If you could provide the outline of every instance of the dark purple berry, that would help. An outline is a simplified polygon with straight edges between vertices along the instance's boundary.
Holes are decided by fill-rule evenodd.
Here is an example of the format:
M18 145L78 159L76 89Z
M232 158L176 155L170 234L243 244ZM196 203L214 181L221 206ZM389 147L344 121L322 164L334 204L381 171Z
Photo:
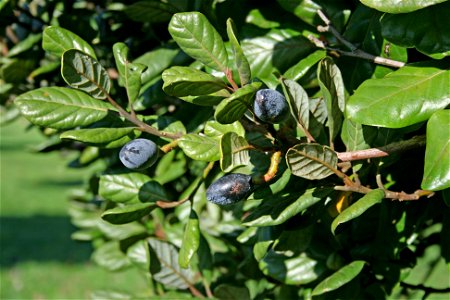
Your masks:
M148 168L156 162L158 155L158 147L153 141L145 139L136 139L129 142L123 146L119 153L119 157L124 166L130 169L138 170L142 170Z
M252 177L248 175L236 173L234 174L229 174L222 177L217 180L209 186L206 192L206 196L208 200L216 204L221 205L226 205L233 204L242 200L248 196L252 190L253 186L252 181Z
M287 118L289 113L289 107L287 102L284 96L279 92L275 90L271 89L262 89L257 91L254 103L254 112L257 117L262 121L270 123L279 123Z

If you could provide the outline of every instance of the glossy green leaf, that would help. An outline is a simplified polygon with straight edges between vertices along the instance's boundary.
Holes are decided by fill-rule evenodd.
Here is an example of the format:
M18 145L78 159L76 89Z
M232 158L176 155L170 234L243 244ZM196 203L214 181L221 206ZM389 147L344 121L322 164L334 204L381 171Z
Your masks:
M233 132L240 136L245 136L245 130L241 123L237 121L230 124L222 124L214 120L212 120L205 123L204 134L210 137L220 137L226 133L229 132Z
M145 240L139 240L128 248L127 251L127 256L132 263L137 266L141 269L147 272L148 272L150 265L150 254L149 245L147 241Z
M264 199L263 203L248 216L244 221L244 225L249 226L271 226L281 224L327 197L331 191L330 189L323 189L313 188L305 191L298 197L298 193L285 195L286 194L280 193L269 196Z
M37 33L35 34L29 34L26 38L15 45L9 50L7 55L8 57L12 57L25 52L29 50L42 40L42 35L41 33Z
M200 233L199 220L197 215L195 211L191 209L190 215L185 228L182 244L179 253L178 261L181 268L185 269L189 267L190 262L199 247L200 243Z
M110 271L118 271L130 266L130 262L127 256L121 251L120 247L120 243L117 241L110 241L105 243L93 251L92 257L93 261L100 266Z
M189 96L206 95L217 92L226 88L226 84L221 79L209 74L191 67L184 67L176 66L165 70L162 74L162 78L164 82L163 89L167 94L178 97Z
M59 57L61 57L64 52L70 49L77 49L83 52L96 59L96 55L93 49L87 42L77 35L66 29L56 26L49 26L44 30L43 37L43 42L42 46L44 50L53 54Z
M136 138L136 134L134 133L135 127L124 127L122 128L103 128L81 129L70 130L63 132L60 136L61 139L68 139L75 140L86 143L91 144L98 145L105 148L115 148L119 147Z
M371 7L380 11L385 12L396 14L411 12L417 10L446 1L447 0L429 0L425 1L421 0L404 0L400 1L392 0L360 0L364 5Z
M271 250L259 262L259 267L264 274L288 285L297 285L310 283L317 279L325 272L326 268L325 264L310 257L305 253L303 253L298 256L289 257Z
M109 104L93 98L85 93L77 90L58 87L44 87L24 93L16 98L15 103L23 115L32 123L39 126L61 129L70 129L79 126L86 126L103 119L107 117L110 110L115 109Z
M262 82L254 82L241 88L236 91L229 97L225 99L216 107L215 114L215 118L219 123L224 124L230 124L234 122L239 120L244 114L253 104L254 96L259 88L262 86Z
M294 118L301 127L307 129L309 128L309 116L310 112L309 103L309 99L307 94L305 90L296 82L292 80L288 79L282 79L281 81L284 93L289 104L291 113Z
M294 81L298 81L300 79L315 65L322 59L326 57L326 51L322 50L316 50L316 51L310 54L306 57L302 59L297 63L295 64L286 71L283 76L289 79Z
M341 133L341 138L345 145L347 151L361 150L370 148L370 144L376 136L377 132L376 128L372 127L364 126L358 123L348 119L344 119L342 128Z
M191 158L196 160L207 161L215 161L220 159L219 145L219 141L213 138L196 134L187 134L182 136L179 140L179 147L183 150L185 154Z
M186 158L181 151L171 151L163 155L159 160L155 170L154 176L153 178L161 184L164 184L168 182L172 181L184 175L186 171Z
M213 106L219 104L226 96L217 95L217 94L221 94L226 90L222 90L217 93L214 93L210 95L191 96L179 97L179 98L185 101L196 105L205 106Z
M220 161L220 165L223 172L229 172L235 168L239 166L244 166L250 164L250 156L247 149L246 149L249 145L244 137L240 136L233 132L228 132L221 137L220 144L220 152L221 156Z
M100 176L99 189L99 195L106 199L116 202L154 202L160 200L167 201L168 197L164 188L158 183L146 175L139 173L128 173L124 174L104 175Z
M440 4L431 6L408 14L384 15L381 21L382 31L382 35L391 42L404 47L413 47L422 52L428 54L437 54L450 55L450 33L447 28L450 28L450 20L448 17L448 11L450 11L450 1ZM423 20L423 22L417 22L417 20ZM421 1L425 3L430 1Z
M169 24L169 32L180 47L185 52L190 56L215 70L224 72L227 70L228 58L226 50L221 36L204 15L198 12L187 12L174 14Z
M158 261L159 265L158 267L154 267L154 262L152 261L151 272L153 276L153 279L161 283L166 287L171 288L185 289L195 284L194 279L195 273L188 269L181 269L178 263L178 252L174 246L166 242L165 242L153 238L149 239L149 243Z
M450 80L450 71L446 70L441 63L437 65L432 63L419 63L406 66L392 73L381 79L371 79L364 82L355 92L350 98L346 107L346 113L348 118L354 121L362 124L393 128L399 128L404 127L427 120L435 111L445 108L450 102L450 97L448 92Z
M320 295L337 289L349 282L359 274L362 270L365 264L365 261L354 261L349 264L343 267L333 274L322 281L313 289L312 294L314 296Z
M334 234L337 227L341 224L349 221L358 217L371 207L376 204L381 202L385 196L384 191L379 189L376 189L371 191L365 195L360 199L340 213L332 222L331 229Z
M320 88L327 105L328 117L327 125L330 131L330 140L333 140L339 132L343 117L343 112L345 108L345 89L341 73L338 67L336 66L331 58L328 57L321 60L317 73Z
M73 87L84 91L97 99L106 99L111 87L111 83L108 75L105 69L100 64L100 63L88 55L76 49L69 49L63 53L62 58L61 74L66 83Z
M433 191L446 189L450 187L450 137L450 110L442 110L434 113L428 121L426 135L426 145L425 158L424 173L421 185L422 189L433 190Z
M251 77L251 71L249 63L240 45L236 35L236 30L235 25L232 19L228 17L227 24L227 34L231 44L233 52L235 64L238 72L241 86L245 85L250 81Z
M178 13L178 9L169 2L155 1L139 1L127 6L124 11L127 16L132 20L138 22L142 22L159 23L169 21L173 14Z
M156 78L160 76L163 71L169 67L174 64L181 64L188 59L187 55L181 55L181 51L180 49L168 46L150 50L152 51L147 52L133 60L132 62L138 64L144 64L147 68L143 73L141 79L143 84L147 83ZM185 59L177 59L181 56Z
M129 204L124 206L120 206L104 211L100 218L113 224L123 224L141 220L145 216L149 215L149 214L156 206L155 204L143 203L137 203L133 204Z
M337 167L338 158L336 153L328 147L317 144L299 144L289 149L286 155L286 161L293 175L305 178L311 180L323 179L333 174Z

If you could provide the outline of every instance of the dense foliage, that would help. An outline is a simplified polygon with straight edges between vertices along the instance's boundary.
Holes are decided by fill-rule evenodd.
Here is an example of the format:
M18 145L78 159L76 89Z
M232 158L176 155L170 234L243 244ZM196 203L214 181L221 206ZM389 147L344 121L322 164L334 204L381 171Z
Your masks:
M0 93L2 122L11 122L20 114L45 133L49 141L37 147L39 152L76 150L78 158L70 163L71 168L95 167L88 184L71 196L70 215L78 230L72 238L93 243L93 261L112 271L137 267L148 280L148 288L129 296L113 289L96 293L93 298L143 298L157 295L163 298L214 297L221 299L337 299L406 298L442 299L450 297L450 145L450 62L449 1L303 1L299 0L255 1L223 0L187 1L53 1L3 1L0 6L0 22L4 36L1 41ZM127 169L118 158L121 147L138 137L153 141L160 148L143 157L131 157L140 166ZM255 94L262 89L278 90L273 112L269 106L255 112Z

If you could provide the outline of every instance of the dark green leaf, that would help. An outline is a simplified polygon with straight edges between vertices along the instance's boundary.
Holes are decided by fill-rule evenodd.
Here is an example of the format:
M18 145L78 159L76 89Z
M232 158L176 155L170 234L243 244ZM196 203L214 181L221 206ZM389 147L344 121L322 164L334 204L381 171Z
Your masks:
M244 287L239 287L226 284L221 284L214 289L214 294L215 298L217 298L221 300L237 300L235 299L244 300L250 300L250 295L248 289Z
M234 56L234 59L239 76L241 86L246 85L250 81L251 77L251 71L249 63L240 45L236 35L236 29L233 21L230 17L227 21L227 32L232 48Z
M129 204L124 206L120 206L110 209L106 210L102 215L102 219L109 222L113 224L123 224L128 223L139 220L145 216L149 215L149 214L156 206L155 204L143 203L136 203L134 204Z
M195 211L191 209L190 215L187 223L185 229L182 244L180 249L179 254L178 260L180 267L185 269L189 267L189 264L192 258L197 251L199 247L200 243L200 233L199 220L197 215Z
M305 90L296 82L292 80L286 79L282 79L281 81L284 93L289 104L292 115L297 122L302 128L309 129L309 116L310 112L309 103L309 99L307 94Z
M48 26L44 31L43 38L43 42L42 46L44 50L53 54L59 57L66 51L70 49L77 49L87 54L96 59L96 55L92 47L85 41L77 35L63 28L56 26Z
M450 33L447 28L450 28L450 20L448 17L448 11L450 11L450 2L446 2L441 4L428 7L412 13L393 15L385 14L381 21L382 31L382 35L391 42L404 47L414 47L420 51L427 54L437 54L450 55ZM425 20L422 22L417 22L417 20Z
M228 58L226 50L222 39L220 35L204 15L198 12L186 12L174 14L169 24L169 32L180 47L185 52L190 56L215 70L224 72L227 70Z
M106 128L79 129L71 130L63 132L60 136L61 139L70 139L75 140L86 143L91 144L97 145L106 148L115 148L120 147L132 140L138 136L134 133L135 127L111 128L104 127Z
M134 21L141 22L159 23L169 21L173 14L178 12L178 9L169 3L160 1L139 1L125 7L127 8L124 11L127 16Z
M92 257L93 261L100 266L105 268L110 271L117 271L125 268L130 266L130 262L126 255L121 251L119 241L111 241L102 245L93 252Z
M177 56L180 56L181 52L178 48L174 49L169 47L165 48L158 48L143 54L137 58L133 60L133 63L142 64L148 68L143 72L141 80L143 84L144 84L160 76L163 71L179 60L177 60Z
M220 165L223 172L230 172L235 168L239 166L244 166L250 164L250 156L247 149L246 149L249 145L244 137L240 136L234 132L228 132L223 135L220 141L220 152L221 156L220 161Z
M191 67L184 67L176 66L165 70L162 74L162 78L164 82L163 89L167 94L178 97L191 96L206 95L217 92L227 87L225 83L221 79L209 74Z
M291 67L285 72L283 76L294 81L298 81L300 79L316 64L322 59L327 56L326 55L326 51L322 50L316 50L316 51L310 54L306 57L302 59L297 63Z
M196 160L207 161L215 161L220 159L219 145L219 141L213 138L196 134L187 134L182 136L179 140L179 145L186 155Z
M347 208L333 220L331 227L333 234L338 226L343 223L349 221L358 217L364 213L368 209L374 205L381 202L384 197L384 190L376 189L369 192L356 202Z
M185 101L196 105L205 106L213 106L218 104L225 98L229 95L228 91L224 90L221 90L220 92L214 93L210 95L191 96L179 97L179 98ZM225 91L228 95L226 96L223 96L219 94L224 94Z
M410 12L424 8L428 6L432 5L446 1L447 0L431 0L427 1L413 0L404 0L400 1L392 0L359 0L365 5L376 9L380 11L389 13L398 14Z
M35 67L36 61L32 59L22 59L16 58L12 59L6 58L2 63L0 70L0 78L5 81L9 83L20 83L26 80Z
M148 272L150 265L150 254L149 245L147 241L145 240L140 240L134 244L127 249L127 256L132 263L137 266L141 269L147 272Z
M362 270L364 266L365 262L363 261L354 261L349 264L343 267L333 274L322 281L313 289L312 294L314 296L329 292L337 289L349 282L359 274Z
M110 79L105 69L100 64L100 63L88 55L76 49L69 49L63 53L61 70L62 76L66 83L73 87L84 91L97 99L106 99L111 87Z
M422 181L421 186L424 189L436 191L437 190L442 190L450 187L450 137L450 110L442 110L434 113L428 121L426 135L427 138L426 143L424 174Z
M317 144L299 144L289 149L286 155L286 161L293 175L305 178L311 180L318 179L322 179L331 175L337 168L337 161L338 159L336 153L328 147Z
M44 87L23 94L16 98L15 102L23 115L32 123L39 126L61 129L70 129L79 126L86 126L103 119L108 115L109 110L115 109L111 105L93 98L83 92L72 89L56 87Z
M436 111L444 108L450 104L450 98L448 94L450 71L446 70L442 64L421 63L403 67L381 79L371 79L364 82L355 92L350 98L346 107L346 113L348 118L361 124L395 128L405 127L426 120Z
M174 180L184 175L186 171L186 158L181 151L171 151L163 156L159 160L155 170L155 174L153 178L161 184L165 184L166 183Z

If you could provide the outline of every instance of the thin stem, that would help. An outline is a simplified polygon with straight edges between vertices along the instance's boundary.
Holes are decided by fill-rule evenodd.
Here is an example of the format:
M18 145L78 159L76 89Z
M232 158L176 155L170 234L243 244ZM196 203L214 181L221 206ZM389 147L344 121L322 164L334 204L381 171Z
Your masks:
M235 82L232 75L232 70L230 69L226 69L225 74L228 81L232 86L234 92L235 91L239 89L239 88L237 84Z

